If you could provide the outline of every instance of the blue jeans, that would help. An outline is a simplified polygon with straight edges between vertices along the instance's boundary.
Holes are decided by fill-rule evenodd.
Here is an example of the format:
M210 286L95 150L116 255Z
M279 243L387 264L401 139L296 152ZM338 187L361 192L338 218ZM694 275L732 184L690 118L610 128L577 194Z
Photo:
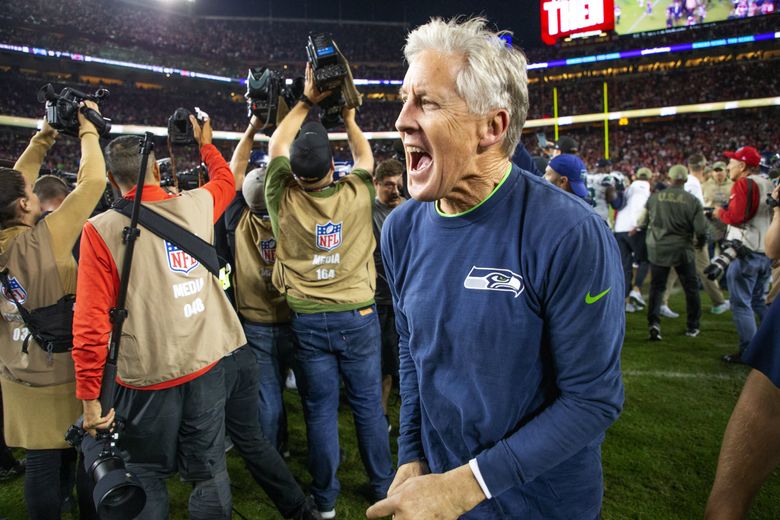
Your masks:
M354 417L360 454L369 478L375 499L384 498L394 475L392 464L387 427L381 404L381 377L380 328L375 305L360 311L332 312L309 314L294 313L292 328L297 340L296 359L301 377L298 383L304 406L308 443L308 465L312 478L312 493L319 510L326 511L333 509L340 489L336 474L339 462L338 414L340 375L345 384L346 395Z
M726 274L730 298L731 310L739 338L739 349L742 353L749 344L757 329L755 317L763 318L767 310L764 293L768 281L771 275L771 260L762 253L751 253L744 257L733 260L729 266Z
M259 388L258 411L259 420L263 434L270 443L278 450L280 446L280 438L281 424L284 417L284 407L282 393L284 385L284 376L281 370L281 360L292 347L292 340L289 325L268 325L244 321L244 329L248 344L251 348L255 355L258 367L260 384Z

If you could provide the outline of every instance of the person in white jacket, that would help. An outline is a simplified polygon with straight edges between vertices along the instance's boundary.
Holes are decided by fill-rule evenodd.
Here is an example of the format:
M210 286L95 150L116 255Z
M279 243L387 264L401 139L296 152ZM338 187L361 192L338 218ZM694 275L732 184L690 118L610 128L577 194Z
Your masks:
M614 232L620 251L625 278L626 312L634 312L646 306L640 289L648 270L647 253L645 242L645 231L638 228L638 221L651 194L650 181L652 174L651 170L645 167L640 167L635 174L635 179L625 191L625 206L617 212L615 219ZM633 265L635 261L639 266L635 280L633 274Z

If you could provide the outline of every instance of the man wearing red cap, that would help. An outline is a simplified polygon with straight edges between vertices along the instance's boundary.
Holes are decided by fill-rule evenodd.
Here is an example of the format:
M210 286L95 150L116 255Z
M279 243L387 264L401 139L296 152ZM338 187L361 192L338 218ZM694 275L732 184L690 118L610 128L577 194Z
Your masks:
M739 338L739 352L723 356L723 361L740 363L742 354L756 332L755 314L762 320L767 309L764 297L764 289L770 275L771 261L765 254L765 237L771 221L771 209L763 202L772 190L771 182L758 174L757 170L760 162L760 153L754 148L747 145L733 152L725 152L724 155L730 159L727 169L730 178L734 183L727 208L717 208L713 213L714 217L728 225L726 239L734 242L738 241L742 247L736 247L739 256L732 261L726 273L733 317Z

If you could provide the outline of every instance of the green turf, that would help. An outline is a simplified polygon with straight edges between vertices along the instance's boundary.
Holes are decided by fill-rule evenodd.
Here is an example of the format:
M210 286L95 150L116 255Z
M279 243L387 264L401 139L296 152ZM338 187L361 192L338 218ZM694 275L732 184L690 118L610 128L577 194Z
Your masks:
M620 34L666 29L666 8L671 4L671 0L646 0L640 9L638 0L614 0L621 8L620 24L616 19L615 31ZM726 20L731 10L731 4L726 0L711 0L705 18L705 23ZM651 14L646 14L647 1L653 2L653 9ZM682 19L678 22L684 25L686 20Z
M639 519L660 520L701 518L714 474L722 434L747 372L745 367L724 365L717 358L734 350L737 341L730 313L720 316L710 315L708 298L702 293L704 311L700 337L686 338L684 316L675 320L664 319L662 324L663 342L653 343L646 342L646 319L644 313L629 314L622 363L626 393L625 408L617 423L609 430L603 448L605 479L604 518L608 520ZM338 518L344 520L361 519L369 504L367 482L357 450L353 422L347 407L343 407L340 433L345 452L345 462L339 470L342 492L337 505ZM267 498L250 477L236 453L229 453L229 468L232 479L235 509L247 518L262 520L280 518ZM300 404L295 393L288 392L286 397L291 433L291 469L305 486L308 481L305 465L305 435ZM755 502L750 519L773 520L780 518L780 472L776 471ZM0 484L0 515L12 520L25 519L21 480ZM186 505L189 488L173 478L170 483L172 519L187 519ZM682 295L674 294L671 301L672 309L682 312L684 308ZM393 422L397 424L397 398L393 412Z

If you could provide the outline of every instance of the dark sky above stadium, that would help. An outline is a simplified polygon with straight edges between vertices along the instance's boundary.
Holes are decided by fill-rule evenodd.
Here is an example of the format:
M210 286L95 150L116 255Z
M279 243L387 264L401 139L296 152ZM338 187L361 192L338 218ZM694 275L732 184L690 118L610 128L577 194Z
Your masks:
M534 47L542 45L540 39L539 0L489 1L440 0L438 1L426 0L392 2L384 0L218 0L195 0L191 8L198 14L273 17L364 20L405 22L413 26L423 23L432 16L441 16L448 17L460 14L483 14L499 28L514 31L515 43L523 47Z

